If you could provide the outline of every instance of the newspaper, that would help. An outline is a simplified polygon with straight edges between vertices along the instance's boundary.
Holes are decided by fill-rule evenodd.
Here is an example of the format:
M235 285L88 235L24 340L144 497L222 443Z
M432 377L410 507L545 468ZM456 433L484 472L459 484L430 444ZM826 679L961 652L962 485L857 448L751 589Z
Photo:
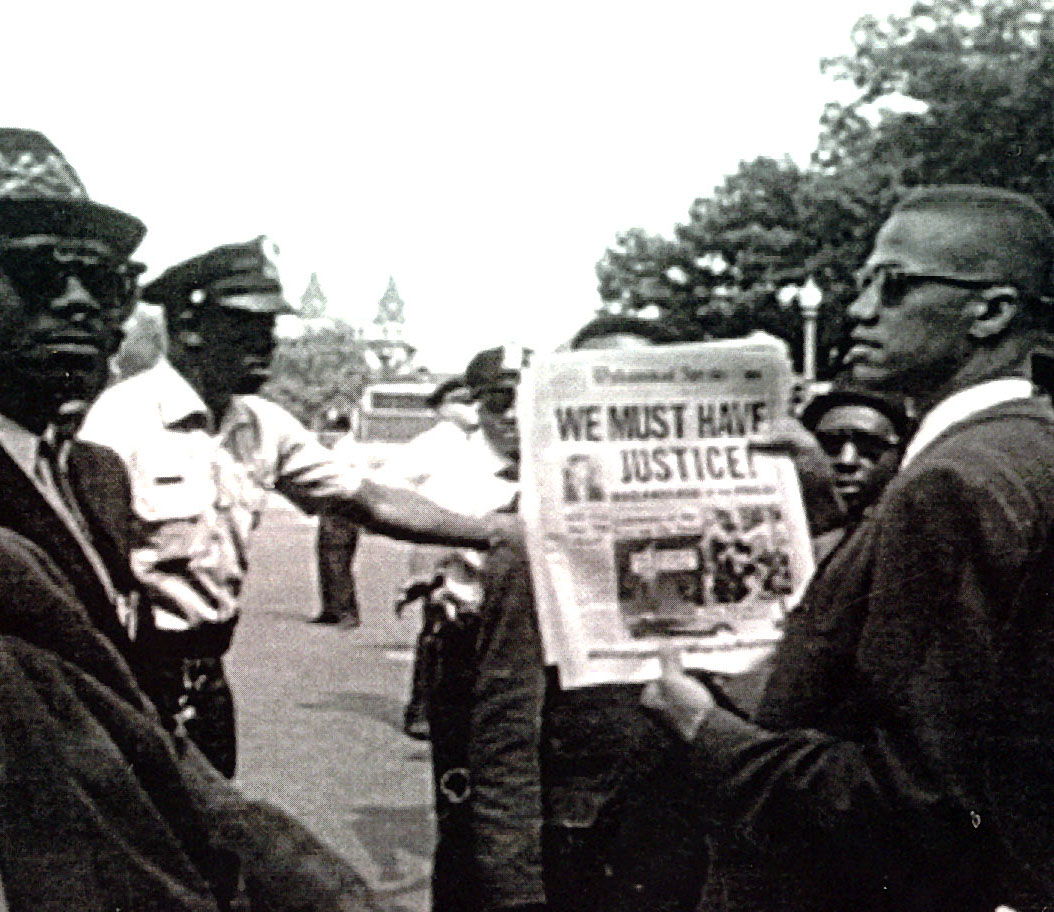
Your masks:
M746 672L767 655L780 636L784 618L800 598L814 567L798 480L790 458L751 452L746 440L765 437L773 416L786 413L793 371L780 344L739 340L626 350L563 352L534 362L521 387L522 501L540 627L547 661L557 665L563 687L647 680L659 675L658 649L672 644L682 649L686 666L727 673Z

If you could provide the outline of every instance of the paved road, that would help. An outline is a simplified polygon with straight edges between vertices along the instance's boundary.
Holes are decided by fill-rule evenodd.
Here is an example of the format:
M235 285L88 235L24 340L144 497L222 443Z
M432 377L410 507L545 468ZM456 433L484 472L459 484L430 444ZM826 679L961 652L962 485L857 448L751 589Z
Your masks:
M365 535L357 559L364 625L355 632L308 624L318 607L313 550L315 523L285 508L268 511L254 537L243 617L227 664L239 713L239 781L251 796L267 799L295 814L354 864L375 888L387 909L422 912L428 908L428 880L434 835L428 746L401 734L401 715L411 673L411 647L419 620L415 612L399 621L391 613L392 596L405 574L405 546Z

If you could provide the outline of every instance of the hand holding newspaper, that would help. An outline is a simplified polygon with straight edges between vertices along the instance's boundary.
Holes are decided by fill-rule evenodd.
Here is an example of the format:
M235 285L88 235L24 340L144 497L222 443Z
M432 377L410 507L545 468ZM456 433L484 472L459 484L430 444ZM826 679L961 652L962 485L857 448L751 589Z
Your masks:
M746 672L765 657L780 637L785 616L798 601L812 572L812 553L797 479L790 458L752 452L747 440L764 438L775 417L786 413L792 379L790 364L778 344L744 340L639 349L563 353L535 361L522 386L519 406L523 454L521 511L525 521L541 631L547 661L557 664L563 687L657 678L661 648L681 648L686 666L725 673Z

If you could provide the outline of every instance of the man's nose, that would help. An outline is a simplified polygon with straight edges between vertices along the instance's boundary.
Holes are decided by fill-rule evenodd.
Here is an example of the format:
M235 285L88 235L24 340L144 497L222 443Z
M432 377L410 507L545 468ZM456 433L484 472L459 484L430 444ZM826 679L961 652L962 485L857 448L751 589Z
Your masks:
M67 276L64 290L60 295L52 299L49 309L56 314L60 314L72 322L81 322L90 316L96 316L103 310L102 306L76 276Z
M842 445L835 460L835 464L840 467L850 469L856 469L860 463L860 455L857 446L850 440L846 440Z
M862 289L846 311L850 320L855 323L866 323L873 322L877 317L880 308L881 298L878 281L872 281Z

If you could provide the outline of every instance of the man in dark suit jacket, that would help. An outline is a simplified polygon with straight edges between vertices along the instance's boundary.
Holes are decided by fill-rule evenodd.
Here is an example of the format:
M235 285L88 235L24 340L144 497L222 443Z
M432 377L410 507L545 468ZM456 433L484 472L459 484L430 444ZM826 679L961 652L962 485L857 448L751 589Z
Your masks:
M116 453L66 440L60 419L99 391L134 290L135 271L127 261L145 231L138 219L89 200L76 174L47 138L30 130L0 129L0 704L0 908L14 910L160 910L215 912L228 906L242 872L251 909L375 909L362 880L290 818L246 800L211 767L192 744L169 735L124 660L130 638L121 622L133 617L119 572L111 576L106 557L122 553L120 512L128 509L128 483ZM90 536L105 526L111 532L94 544Z
M471 792L462 806L470 829L461 852L458 881L464 901L452 908L594 912L674 912L692 907L702 881L706 855L689 799L663 785L677 776L670 767L677 744L662 724L639 710L640 684L609 685L571 690L560 689L555 669L544 665L528 562L524 548L505 543L488 554L483 576L483 598L474 648L472 690L467 707L467 772ZM572 349L632 349L677 341L679 336L664 323L621 316L601 316L589 322L574 336Z
M671 656L663 677L645 692L645 704L659 711L687 744L691 773L682 783L713 821L714 856L703 909L869 910L1048 908L1054 894L1054 414L1026 378L1029 352L1042 340L1049 316L1054 229L1046 213L1024 196L982 187L939 187L918 191L900 204L881 230L861 275L861 293L848 311L855 324L848 358L855 384L914 397L923 418L898 471L872 512L820 568L779 649L760 706L749 721L717 705L712 693L683 674Z

